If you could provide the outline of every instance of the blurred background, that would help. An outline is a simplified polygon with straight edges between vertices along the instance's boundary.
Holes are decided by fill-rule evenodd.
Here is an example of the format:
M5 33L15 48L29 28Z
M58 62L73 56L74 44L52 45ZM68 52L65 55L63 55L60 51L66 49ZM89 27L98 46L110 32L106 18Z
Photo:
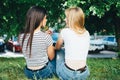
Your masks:
M17 41L16 39L23 30L25 20L25 16L26 12L29 8L31 6L35 5L42 6L46 8L48 12L47 19L48 19L47 26L49 28L51 28L54 33L59 33L60 29L64 28L65 27L65 23L64 20L65 16L64 12L66 8L74 6L78 6L82 8L85 13L86 18L85 21L85 26L90 33L91 37L91 46L99 46L101 50L106 49L108 49L109 46L107 45L115 45L115 50L119 51L120 49L120 0L0 0L0 40L1 44L8 46L5 48L10 49L15 52L15 47L10 48L11 40L13 46L13 43L18 45L18 43L14 43L13 41ZM93 50L97 50L98 52L98 48L93 47L96 48ZM90 47L91 51L94 49ZM0 49L3 51L5 51L1 49L3 48ZM97 38L97 42L96 40ZM102 44L101 42L102 40ZM104 45L104 49L103 47ZM55 36L56 38L56 35Z
M21 54L21 48L18 42L18 38L23 29L25 21L25 15L30 6L36 5L40 6L45 7L48 12L47 19L48 19L46 27L42 30L44 31L48 30L48 29L52 31L52 37L55 45L58 38L59 32L61 29L65 27L65 23L64 20L65 16L64 12L66 8L74 6L77 6L82 8L85 14L85 25L86 29L90 32L91 37L90 38L90 45L88 57L88 61L87 62L90 69L90 75L88 80L120 80L120 29L120 0L0 0L0 80L28 80L25 76L23 72L25 64L25 61L23 57L23 54ZM48 80L59 80L57 76L54 77L56 78L49 79L45 79ZM118 55L119 58L117 58L117 53ZM19 57L17 58L12 58L14 57ZM63 47L64 49L64 44Z

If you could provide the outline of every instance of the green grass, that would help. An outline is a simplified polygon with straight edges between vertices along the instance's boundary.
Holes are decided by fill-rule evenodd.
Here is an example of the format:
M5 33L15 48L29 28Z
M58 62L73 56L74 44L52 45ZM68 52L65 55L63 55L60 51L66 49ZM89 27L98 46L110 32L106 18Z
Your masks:
M88 59L88 67L89 65L91 75L90 76L88 80L120 80L120 75L119 77L120 73L120 59Z
M93 59L89 58L88 60L88 64L90 71L90 78L89 76L88 80L119 80L120 78L120 60L119 58L115 59ZM23 70L25 65L25 61L24 58L0 58L0 80L28 80L25 76ZM49 80L60 80L56 77L53 78Z

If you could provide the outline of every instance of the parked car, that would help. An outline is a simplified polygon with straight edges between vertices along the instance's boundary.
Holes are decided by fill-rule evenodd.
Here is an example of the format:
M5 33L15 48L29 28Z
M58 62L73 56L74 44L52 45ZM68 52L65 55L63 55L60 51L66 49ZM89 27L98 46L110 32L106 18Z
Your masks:
M19 38L15 37L13 38L12 38L9 40L8 41L6 44L6 48L9 50L13 51L14 52L21 52L22 50L22 49L18 41L18 39Z
M116 50L117 48L117 42L115 36L108 36L104 38L103 39L103 44L105 45L105 49L108 50Z
M90 39L90 43L89 52L99 52L103 50L104 48L104 44L102 43L102 39L92 39L94 38Z
M5 52L5 43L3 39L1 37L0 39L0 52Z

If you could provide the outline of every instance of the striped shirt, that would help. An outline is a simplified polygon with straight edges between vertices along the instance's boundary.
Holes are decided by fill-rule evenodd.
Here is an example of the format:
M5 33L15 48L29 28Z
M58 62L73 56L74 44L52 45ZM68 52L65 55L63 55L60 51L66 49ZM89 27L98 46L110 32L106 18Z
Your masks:
M30 52L29 51L29 45L27 50L26 52L26 47L29 36L29 34L27 35L24 41L23 47L22 50L23 53L28 67L32 67L45 65L48 61L48 57L47 52L48 47L53 44L53 42L51 36L41 31L34 33L33 36L32 44L31 51L31 57L29 57ZM23 35L23 33L20 37L20 43L22 46L21 42L22 44Z

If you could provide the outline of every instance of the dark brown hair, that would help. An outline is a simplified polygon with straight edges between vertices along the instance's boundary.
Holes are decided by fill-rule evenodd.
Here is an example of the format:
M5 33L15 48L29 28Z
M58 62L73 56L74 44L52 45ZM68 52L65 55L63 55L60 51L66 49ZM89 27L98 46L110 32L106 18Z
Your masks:
M26 51L29 45L30 53L31 56L31 53L32 41L34 30L38 28L40 24L43 20L46 14L47 14L45 9L43 7L33 6L32 7L31 6L27 12L26 16L26 20L24 34L22 42L22 46L23 48L24 41L26 37L27 34L30 34L29 38L27 42L26 49Z

